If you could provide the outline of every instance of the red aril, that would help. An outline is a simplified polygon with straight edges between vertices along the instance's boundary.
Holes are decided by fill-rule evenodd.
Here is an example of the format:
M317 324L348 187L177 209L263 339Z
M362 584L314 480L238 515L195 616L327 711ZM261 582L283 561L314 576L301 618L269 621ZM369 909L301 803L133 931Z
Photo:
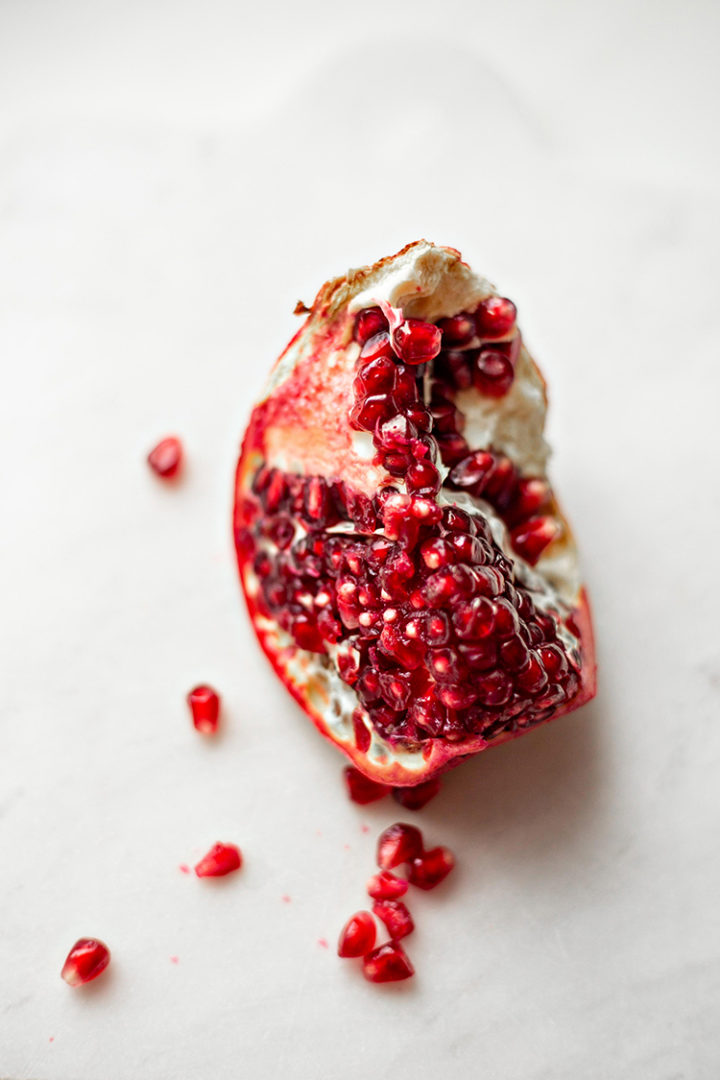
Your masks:
M183 453L181 441L175 436L170 436L161 440L149 453L147 457L148 464L157 475L166 479L172 478L178 473L182 460Z
M274 370L268 390L252 414L238 467L234 527L241 579L254 629L276 672L319 730L342 750L362 775L385 788L418 789L458 762L581 705L595 694L595 667L589 610L579 577L572 537L545 475L544 382L520 338L514 309L451 250L419 241L391 258L327 284Z
M204 684L197 686L188 693L187 700L191 710L193 724L197 731L206 735L211 735L217 732L218 726L220 703L219 695L213 688Z
M396 823L384 831L379 838L377 848L377 864L381 869L390 870L404 863L409 862L422 853L423 847L422 835L417 827L403 823Z
M364 956L373 948L376 938L376 927L372 915L366 911L360 911L351 917L345 925L340 933L337 952L341 958L354 958Z
M409 978L414 974L414 970L406 954L400 945L393 942L388 942L364 956L363 971L365 978L372 982L381 983L399 981Z
M385 926L392 940L396 941L412 933L414 929L414 923L408 909L402 901L389 899L385 900L377 900L373 905L373 913Z
M379 871L368 880L367 891L372 898L380 900L395 900L403 896L408 891L408 882L404 879L398 877L387 871Z
M439 793L441 786L440 778L436 777L424 783L409 788L394 788L392 792L394 800L407 809L418 811L430 802Z
M73 946L66 959L61 972L62 978L71 986L76 987L87 983L98 977L107 967L111 958L110 950L101 940L93 938L81 938Z
M383 798L391 791L390 787L376 782L370 779L353 766L348 766L342 771L350 799L360 805L366 805Z
M216 843L200 861L195 866L195 873L199 878L225 876L241 868L242 862L242 855L238 847L232 844Z
M442 846L438 846L425 852L414 858L410 866L408 877L410 883L424 890L432 889L442 882L454 868L455 860L450 850Z

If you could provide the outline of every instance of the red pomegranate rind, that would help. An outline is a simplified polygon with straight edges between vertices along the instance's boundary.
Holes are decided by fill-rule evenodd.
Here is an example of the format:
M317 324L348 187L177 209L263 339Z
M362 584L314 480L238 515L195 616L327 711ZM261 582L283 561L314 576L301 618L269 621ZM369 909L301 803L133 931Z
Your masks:
M425 807L439 792L441 788L441 781L437 776L430 780L412 787L393 788L392 795L395 801L407 809L418 811Z
M373 905L373 913L379 920L383 922L392 940L396 941L412 933L415 927L410 912L401 900L377 900Z
M583 703L595 692L592 636L575 638L572 628L589 626L584 592L571 583L574 561L569 529L553 494L540 507L553 528L536 526L537 492L543 493L542 380L519 339L512 304L498 301L494 324L476 303L462 313L469 280L476 297L492 298L491 288L475 279L456 253L421 242L378 264L328 284L319 294L307 322L277 363L270 391L252 415L237 473L235 533L241 579L256 633L279 676L323 734L341 748L361 772L380 783L406 787L422 783L474 753L518 735ZM512 423L514 405L497 428L498 445L472 445L460 435L470 394L479 394L502 419L505 399L521 400L530 383L539 414L529 419L530 456L515 462L502 425ZM435 320L450 333L449 348L420 368L405 362L393 346L401 327L418 326L430 341ZM379 273L400 278L400 267L420 281L404 311L370 299ZM511 385L495 384L488 393L472 390L474 356L482 356L485 341L509 368ZM565 657L553 682L542 670L541 649L558 643ZM463 459L482 450L485 470L468 484ZM450 511L448 501L461 502L470 495L470 513ZM511 530L501 548L492 515ZM439 460L459 467L444 484ZM492 606L478 623L477 604L489 600ZM360 452L358 433L375 449ZM533 561L544 578L528 578ZM346 308L357 296L358 317ZM420 369L440 377L434 385Z
M183 454L181 441L175 436L169 436L160 441L148 454L147 461L153 471L161 478L170 479L177 475L181 465Z
M421 831L414 826L404 823L395 823L384 831L378 839L377 850L377 864L383 870L390 870L398 866L409 862L421 854L423 850L423 841Z
M378 900L397 900L408 892L408 882L387 871L380 871L369 879L367 886L368 896Z
M194 687L187 695L187 701L190 708L194 727L200 733L206 735L214 735L218 729L220 702L219 696L213 688L205 684Z
M446 847L438 846L423 853L412 860L408 873L408 882L424 890L433 889L445 879L455 866L455 860L453 854Z
M68 985L75 987L85 984L93 980L103 973L109 964L111 957L108 947L99 939L89 938L81 938L74 944L67 957L61 971L61 976Z
M388 942L364 956L363 971L365 978L372 982L381 983L401 981L413 976L414 970L406 954L400 945L393 942Z
M372 915L366 911L360 911L351 917L345 925L340 933L337 952L341 958L355 958L366 955L374 946L376 938L376 927Z
M196 865L194 869L197 876L201 878L208 877L218 877L225 876L240 869L242 862L242 855L238 847L232 844L216 843Z
M391 789L387 786L370 779L353 766L348 766L342 771L350 799L358 805L366 805L379 800L388 795Z

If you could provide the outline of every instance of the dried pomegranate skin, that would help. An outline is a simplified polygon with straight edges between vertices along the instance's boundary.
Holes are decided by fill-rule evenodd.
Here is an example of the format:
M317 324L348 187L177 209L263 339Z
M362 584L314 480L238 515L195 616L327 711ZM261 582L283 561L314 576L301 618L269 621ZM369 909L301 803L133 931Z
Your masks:
M570 530L541 466L544 383L520 339L513 306L470 272L457 252L418 242L387 260L331 282L321 290L306 321L277 362L266 394L253 412L244 440L236 477L234 528L239 571L249 613L260 643L281 680L322 733L369 779L394 789L421 786L462 760L574 709L595 695L595 662L589 608L584 588L563 578L565 564L575 565ZM529 384L541 418L527 420L538 445L526 462L515 458L512 439L500 439L478 445L464 415L474 395L487 414L510 415ZM407 299L385 303L372 292L383 277L406 284ZM556 663L550 648L557 645L564 663ZM564 592L554 600L558 572ZM542 584L527 576L534 565ZM484 358L497 356L492 372Z

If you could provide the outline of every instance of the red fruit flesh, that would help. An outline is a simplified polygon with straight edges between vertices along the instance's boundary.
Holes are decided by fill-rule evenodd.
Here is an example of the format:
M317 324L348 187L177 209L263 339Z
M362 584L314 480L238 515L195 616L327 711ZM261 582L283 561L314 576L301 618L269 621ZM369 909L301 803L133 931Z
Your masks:
M377 900L373 905L373 913L379 920L383 922L392 940L397 941L413 932L415 926L409 911L401 900Z
M408 878L410 883L424 890L429 890L434 888L444 880L454 867L455 863L454 855L442 845L424 852L412 860L409 871Z
M420 830L414 826L403 823L396 823L384 831L379 838L377 848L377 865L384 870L390 870L404 863L409 862L421 854L423 849L423 842Z
M397 273L407 289L404 310L372 295L377 267L328 285L319 296L306 323L282 357L270 391L253 413L238 467L234 535L242 581L255 630L277 673L323 734L343 750L359 771L385 788L421 786L452 764L579 706L594 694L594 656L587 601L574 576L557 584L552 554L574 556L569 531L543 471L542 420L528 419L529 454L516 453L517 410L542 401L543 384L519 338L513 304L478 287L462 310L426 303L428 266L439 267L453 285L476 281L454 252L418 243L395 258L417 258L418 273ZM493 443L478 435L475 402L492 421ZM556 676L551 669L551 646L562 655Z
M353 766L347 766L343 772L350 799L360 805L366 805L383 798L391 792L389 786L378 783L370 779Z
M376 938L376 927L372 915L366 911L360 911L351 917L343 928L340 934L337 951L339 956L343 958L353 958L364 956L373 948Z
M409 978L414 974L414 970L407 956L401 946L392 942L388 942L365 956L363 966L363 974L370 982L381 983L399 981Z
M147 460L149 465L157 475L163 478L172 478L178 473L182 460L182 445L179 439L173 435L162 440L148 453Z
M212 687L205 685L199 685L189 692L187 700L191 710L193 724L197 731L206 735L211 735L217 733L220 704L220 697Z
M107 946L99 939L87 938L81 938L73 946L66 959L61 972L61 977L71 986L76 987L87 983L98 977L107 967L111 958L110 952Z
M241 868L242 862L242 856L240 850L234 845L230 844L216 843L196 865L194 869L197 876L201 878L208 877L218 877L227 875Z
M369 879L367 886L367 892L372 898L380 900L395 900L403 896L408 891L408 882L387 871L380 871Z

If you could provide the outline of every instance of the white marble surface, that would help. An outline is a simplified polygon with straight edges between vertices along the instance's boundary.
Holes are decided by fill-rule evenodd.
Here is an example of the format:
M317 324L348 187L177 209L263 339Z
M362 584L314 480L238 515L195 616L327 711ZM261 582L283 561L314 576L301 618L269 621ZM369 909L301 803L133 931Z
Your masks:
M720 7L704 2L484 2L246 5L228 2L83 4L6 0L0 6L0 360L2 669L0 816L0 1076L20 1080L178 1080L480 1077L485 1080L711 1080L720 1076L718 864L720 640L717 621L718 464L720 172L718 125ZM362 902L377 830L397 817L390 803L361 811L343 797L340 762L273 682L245 623L228 539L232 475L239 435L266 368L295 328L292 307L331 274L386 254L420 235L456 246L518 302L523 328L551 383L554 475L581 541L597 619L602 688L592 707L459 769L421 819L428 837L456 849L460 868L444 889L413 901L419 929L409 945L419 976L402 988L377 990L320 946ZM84 992L70 992L57 974L69 944L85 933L105 937L115 953L110 973ZM183 694L198 679L213 680L226 695L225 733L215 746L199 741L187 723ZM247 856L242 876L215 887L179 873L218 838L239 842ZM176 429L186 440L190 469L175 491L154 483L142 460L155 438Z

